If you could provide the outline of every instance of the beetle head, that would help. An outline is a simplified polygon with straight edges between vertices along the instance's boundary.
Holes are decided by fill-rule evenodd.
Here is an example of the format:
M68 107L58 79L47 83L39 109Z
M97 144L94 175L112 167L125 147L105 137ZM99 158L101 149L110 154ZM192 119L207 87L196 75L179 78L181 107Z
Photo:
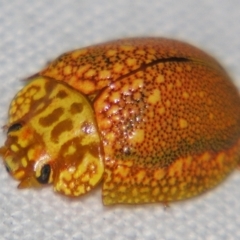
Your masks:
M101 144L95 121L94 113L90 104L84 96L67 85L51 79L40 77L36 77L25 87L17 94L11 104L9 114L9 122L7 126L7 139L4 146L0 149L0 153L3 157L8 172L16 179L20 181L19 188L42 186L42 184L53 183L55 190L66 195L74 196L78 196L89 191L101 180L103 172L103 166Z

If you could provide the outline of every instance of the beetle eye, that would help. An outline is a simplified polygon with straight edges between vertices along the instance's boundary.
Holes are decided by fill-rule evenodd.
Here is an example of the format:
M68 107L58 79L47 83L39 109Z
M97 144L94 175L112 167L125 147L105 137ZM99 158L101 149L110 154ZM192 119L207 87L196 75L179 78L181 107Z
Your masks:
M13 131L17 131L22 128L22 124L20 123L16 123L12 125L8 128L7 134L8 133Z
M37 177L38 182L42 184L47 184L50 176L51 170L51 168L49 164L46 164L42 167L41 172L41 173L39 177Z

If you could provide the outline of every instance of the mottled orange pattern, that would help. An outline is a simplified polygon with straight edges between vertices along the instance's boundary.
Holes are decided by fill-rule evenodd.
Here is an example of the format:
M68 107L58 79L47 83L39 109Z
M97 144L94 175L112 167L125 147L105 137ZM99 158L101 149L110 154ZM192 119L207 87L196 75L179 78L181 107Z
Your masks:
M63 54L37 74L52 81L63 82L80 92L90 103L93 108L103 150L102 156L104 163L103 188L103 204L130 203L167 202L189 198L204 192L220 183L239 163L240 157L240 99L238 91L225 71L212 57L195 47L179 41L161 38L133 38L114 41L88 47ZM16 110L10 109L10 117L15 114ZM86 134L89 129L86 123Z

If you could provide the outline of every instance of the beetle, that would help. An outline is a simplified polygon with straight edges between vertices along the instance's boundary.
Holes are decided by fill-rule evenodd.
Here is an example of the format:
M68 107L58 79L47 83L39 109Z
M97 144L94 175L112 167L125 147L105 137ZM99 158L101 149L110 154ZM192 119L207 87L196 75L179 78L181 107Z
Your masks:
M54 190L68 196L76 197L87 193L102 181L103 185L102 191L103 203L107 205L122 203L131 204L155 202L167 203L196 196L216 186L222 181L238 166L240 157L240 99L238 91L227 73L215 59L201 50L187 43L171 39L170 38L131 38L112 41L68 52L59 57L29 79L25 87L17 93L10 105L7 127L7 139L0 151L8 172L19 181L19 188L37 187L47 184L53 184Z

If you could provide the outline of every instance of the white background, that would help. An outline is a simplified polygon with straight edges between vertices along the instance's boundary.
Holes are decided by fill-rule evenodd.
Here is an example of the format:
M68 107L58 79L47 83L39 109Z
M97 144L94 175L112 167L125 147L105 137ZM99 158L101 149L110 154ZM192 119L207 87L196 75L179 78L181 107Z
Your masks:
M199 1L187 0L141 0L137 1L125 0L117 0L113 1L105 0L44 0L40 1L26 0L0 0L0 126L6 124L9 102L24 83L21 80L40 70L46 63L65 51L113 39L134 36L165 36L184 40L199 46L216 57L223 64L240 89L240 0L221 1L217 0L203 0ZM20 190L16 188L17 182L12 180L1 162L0 167L0 239L76 239L191 239L196 240L205 239L209 240L220 239L240 239L240 174L236 171L222 184L217 188L197 198L177 203L172 203L168 209L164 209L163 204L154 204L134 206L125 206L103 207L101 200L101 187L84 197L73 201L55 194L50 187L39 190ZM3 131L0 136L0 143L3 144L5 137Z

